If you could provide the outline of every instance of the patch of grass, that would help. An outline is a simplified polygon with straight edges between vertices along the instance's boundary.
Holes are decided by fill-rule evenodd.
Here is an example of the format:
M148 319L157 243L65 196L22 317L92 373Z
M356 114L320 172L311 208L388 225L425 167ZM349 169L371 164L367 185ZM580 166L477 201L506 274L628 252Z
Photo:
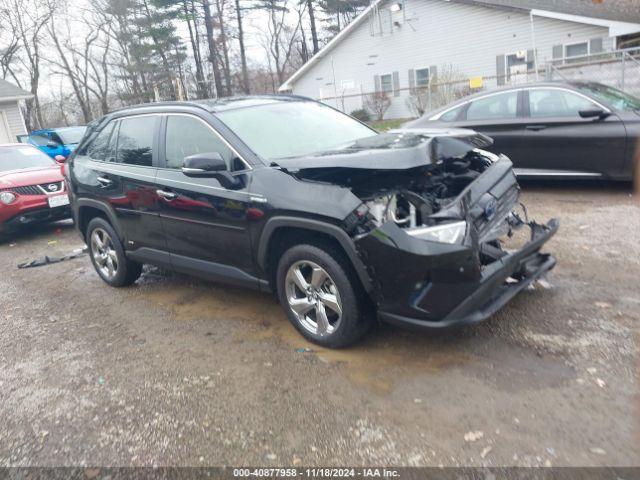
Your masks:
M377 121L373 121L367 122L370 126L380 132L384 132L388 130L398 128L404 123L413 119L409 118L404 118L402 119L393 119Z

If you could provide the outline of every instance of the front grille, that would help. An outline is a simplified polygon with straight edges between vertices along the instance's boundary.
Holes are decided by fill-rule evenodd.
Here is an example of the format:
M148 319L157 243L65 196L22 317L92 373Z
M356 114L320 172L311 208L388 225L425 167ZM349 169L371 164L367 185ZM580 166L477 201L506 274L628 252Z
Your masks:
M496 211L491 220L487 220L483 213L474 220L475 226L481 239L490 232L492 228L507 217L517 203L519 195L519 189L516 183L514 184L497 199Z
M16 193L20 195L42 195L48 193L56 193L60 192L64 190L64 182L52 182L44 184L38 185L23 186L0 189L0 191L8 191ZM55 188L51 188L49 187L55 184Z

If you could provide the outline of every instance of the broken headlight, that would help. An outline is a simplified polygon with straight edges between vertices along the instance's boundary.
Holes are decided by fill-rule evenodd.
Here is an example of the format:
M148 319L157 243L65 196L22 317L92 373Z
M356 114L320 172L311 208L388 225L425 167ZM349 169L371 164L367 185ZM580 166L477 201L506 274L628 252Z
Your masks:
M466 222L464 221L455 222L428 227L422 227L407 229L404 231L415 238L442 243L455 244L463 243L466 232Z

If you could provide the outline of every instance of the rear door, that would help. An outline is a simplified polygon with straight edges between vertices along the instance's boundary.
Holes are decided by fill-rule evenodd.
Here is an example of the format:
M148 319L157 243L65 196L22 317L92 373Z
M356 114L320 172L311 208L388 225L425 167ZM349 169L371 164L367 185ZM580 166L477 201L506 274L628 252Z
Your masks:
M517 166L529 169L543 170L539 172L528 172L543 174L545 170L551 175L586 176L601 174L616 175L623 171L625 163L626 131L622 122L618 116L612 113L605 119L595 118L580 118L579 111L589 109L609 110L580 93L557 87L537 87L525 90L524 100L525 104L526 125L523 135L527 148Z
M491 137L494 141L491 150L497 153L503 153L510 157L514 164L518 167L523 150L527 149L522 137L526 124L526 120L523 116L522 103L522 92L519 88L487 95L469 102L463 109L454 125L459 127L472 129Z
M250 167L207 120L192 114L176 114L165 115L161 140L161 167L158 172L157 183L160 190L159 210L173 265L178 270L206 273L213 278L223 278L228 281L236 279L239 284L254 282L245 273L254 269L247 226L247 212L250 196L247 189L251 172ZM184 158L190 155L217 151L225 160L229 171L241 181L241 185L232 189L224 188L215 178L195 178L184 175L181 170Z
M109 205L115 213L126 238L125 247L129 250L143 249L166 250L166 245L160 223L155 181L156 173L158 136L161 116L154 114L145 114L114 120L107 124L86 149L76 155L74 162L74 174L78 179L78 183L85 191L83 196L93 198Z

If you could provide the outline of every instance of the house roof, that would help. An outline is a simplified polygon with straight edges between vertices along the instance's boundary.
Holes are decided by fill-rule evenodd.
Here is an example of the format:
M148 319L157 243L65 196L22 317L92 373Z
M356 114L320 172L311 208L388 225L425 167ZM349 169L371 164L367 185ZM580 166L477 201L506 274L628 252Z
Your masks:
M492 8L505 9L530 13L535 16L550 18L605 27L609 29L609 36L613 37L640 32L640 10L637 6L639 0L442 0L448 2L463 3ZM335 47L366 19L373 10L386 0L375 0L364 11L342 30L315 55L300 68L284 83L279 87L279 91L287 91L292 89L292 84L309 69Z
M508 7L531 10L544 10L554 12L623 22L640 23L640 10L637 0L475 0L475 3L494 5L500 7Z
M14 100L29 99L33 97L32 94L4 80L0 79L0 101Z

